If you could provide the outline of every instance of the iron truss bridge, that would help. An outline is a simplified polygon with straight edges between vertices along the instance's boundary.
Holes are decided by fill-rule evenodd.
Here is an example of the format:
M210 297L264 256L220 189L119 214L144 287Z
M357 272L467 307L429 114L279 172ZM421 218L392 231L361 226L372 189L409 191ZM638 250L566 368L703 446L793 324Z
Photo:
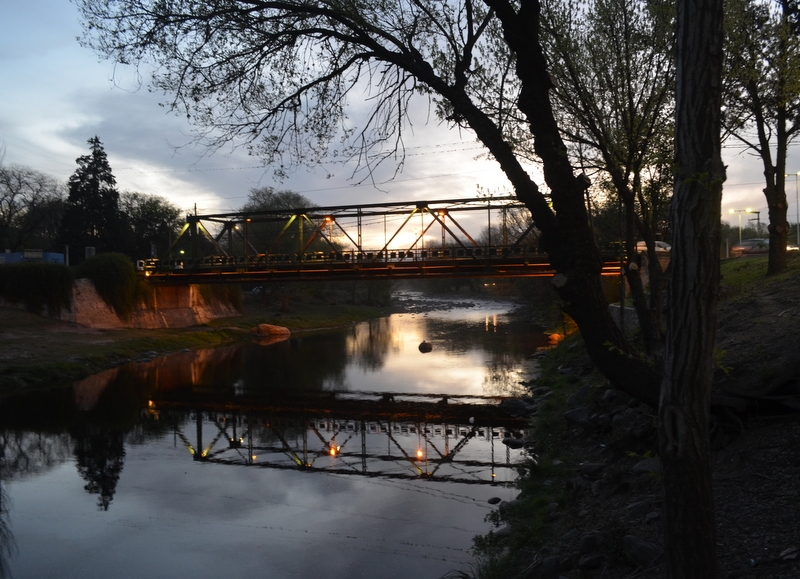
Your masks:
M137 267L151 282L167 284L313 281L318 280L403 279L427 277L533 277L553 275L554 271L545 255L538 253L537 233L524 206L513 197L502 197L365 204L356 206L317 207L188 216L180 234L171 246L168 260L149 259L137 261ZM602 272L608 275L619 274L619 261L608 261Z
M367 416L363 412L305 416L270 412L202 409L177 411L156 403L145 411L156 420L172 420L176 448L184 447L194 461L225 465L259 468L300 470L306 472L397 479L423 479L428 481L510 486L514 483L523 450L513 450L502 442L505 437L520 438L525 424L479 424L466 419L455 422L431 420L422 415L397 419L382 414Z

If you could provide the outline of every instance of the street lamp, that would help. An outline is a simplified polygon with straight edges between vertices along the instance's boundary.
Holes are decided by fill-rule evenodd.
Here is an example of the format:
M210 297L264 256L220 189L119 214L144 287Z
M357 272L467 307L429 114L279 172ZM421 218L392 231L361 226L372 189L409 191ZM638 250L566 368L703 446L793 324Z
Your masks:
M752 209L730 209L728 213L734 214L734 213L738 214L738 220L739 240L739 244L743 243L742 242L742 213L750 213Z

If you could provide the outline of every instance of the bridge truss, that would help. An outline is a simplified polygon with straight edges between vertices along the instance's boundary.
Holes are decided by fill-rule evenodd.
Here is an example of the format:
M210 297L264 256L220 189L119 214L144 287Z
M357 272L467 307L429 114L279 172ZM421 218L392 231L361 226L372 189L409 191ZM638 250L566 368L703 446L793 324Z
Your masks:
M527 215L527 208L513 197L501 197L364 204L355 206L315 207L188 216L180 234L170 249L169 260L140 260L137 267L154 282L175 284L190 283L375 279L396 279L426 277L521 277L548 276L554 273L546 257L538 252L538 235L530 219L524 219L525 225L519 228L519 215ZM618 271L618 263L608 266L608 275Z

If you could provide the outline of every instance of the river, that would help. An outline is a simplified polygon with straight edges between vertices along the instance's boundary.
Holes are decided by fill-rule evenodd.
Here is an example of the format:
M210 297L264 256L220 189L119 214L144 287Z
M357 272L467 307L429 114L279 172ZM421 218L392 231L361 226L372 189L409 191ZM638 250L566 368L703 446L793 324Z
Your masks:
M4 415L0 547L6 569L13 578L91 578L260 576L274 578L339 577L439 577L450 570L470 568L472 537L489 531L490 498L514 499L515 464L523 455L502 443L505 437L520 437L522 425L503 418L496 408L500 399L525 392L520 383L536 372L532 355L547 344L547 336L513 315L511 303L486 299L434 300L407 291L397 296L407 311L335 331L298 334L278 344L254 341L140 360L83 380L58 399L34 397ZM427 354L417 348L424 339L433 346Z

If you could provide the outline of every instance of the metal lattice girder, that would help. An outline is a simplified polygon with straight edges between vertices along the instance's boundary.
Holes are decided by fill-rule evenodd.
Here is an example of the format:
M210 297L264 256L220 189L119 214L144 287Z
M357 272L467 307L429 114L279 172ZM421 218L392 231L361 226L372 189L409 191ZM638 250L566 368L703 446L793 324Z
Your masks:
M512 239L508 235L505 216L512 210L525 210L523 205L512 197L381 203L345 206L314 207L187 216L187 222L173 248L188 235L191 241L191 257L163 262L156 259L140 260L137 266L152 282L166 284L275 282L401 279L440 277L534 277L551 276L555 273L546 256L538 252L533 223ZM618 275L620 264L616 256L601 263L603 275ZM500 241L492 238L492 212L498 214L503 227ZM215 254L199 256L200 237L210 241ZM488 232L483 245L477 241L479 231ZM430 235L434 228L441 228L441 237ZM208 231L216 227L221 230L215 237ZM270 226L254 237L263 223ZM221 244L227 232L228 248ZM473 221L468 228L467 216ZM419 218L418 226L411 225ZM389 219L394 220L389 230Z
M391 232L386 231L382 251L388 250L397 236L416 215L429 217L427 225L422 224L412 248L423 241L424 232L437 222L450 236L449 241L455 244L478 246L474 239L478 232L471 234L456 219L454 215L487 211L487 220L482 226L491 224L491 211L506 212L510 209L525 210L524 205L512 197L494 198L446 199L426 201L397 202L339 206L315 207L225 213L187 216L187 224L173 245L173 249L188 230L194 235L194 226L198 228L218 245L223 233L234 230L242 236L247 224L254 225L268 223L282 226L275 239L260 248L253 247L245 238L245 247L249 247L256 253L272 253L278 243L296 222L300 226L307 223L315 231L314 236L325 234L319 230L327 224L336 223L337 229L352 247L340 248L365 251L363 244L363 230L366 220L376 226L376 218L405 217L400 226ZM295 251L302 253L309 243L301 239ZM208 232L208 228L221 227L223 232L214 237ZM451 220L454 229L446 223L447 219ZM300 227L298 233L302 233L304 229ZM405 249L397 246L396 250Z

